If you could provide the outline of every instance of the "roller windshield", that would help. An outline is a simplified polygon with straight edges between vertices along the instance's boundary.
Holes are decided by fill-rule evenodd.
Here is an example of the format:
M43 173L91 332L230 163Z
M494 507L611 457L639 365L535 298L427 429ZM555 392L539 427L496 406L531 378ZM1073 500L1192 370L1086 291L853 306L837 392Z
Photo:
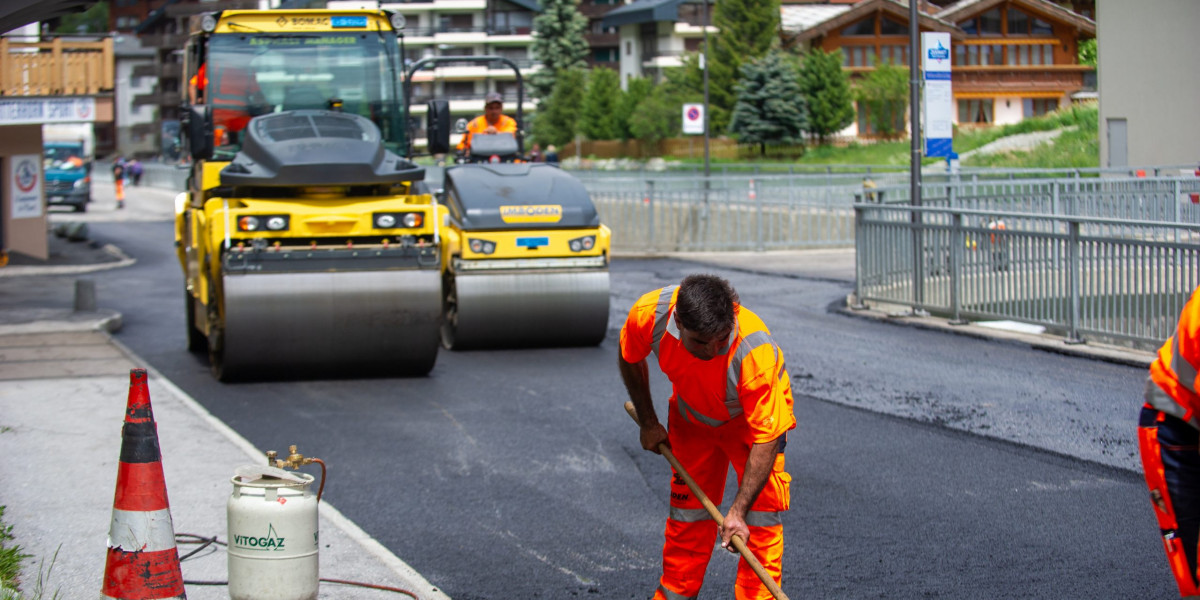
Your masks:
M209 41L204 67L203 102L211 106L216 144L216 158L230 158L239 151L244 137L241 133L252 117L273 112L306 109L332 109L367 117L379 127L384 144L392 151L403 151L405 146L398 78L399 60L396 37L390 32L282 33L215 34Z

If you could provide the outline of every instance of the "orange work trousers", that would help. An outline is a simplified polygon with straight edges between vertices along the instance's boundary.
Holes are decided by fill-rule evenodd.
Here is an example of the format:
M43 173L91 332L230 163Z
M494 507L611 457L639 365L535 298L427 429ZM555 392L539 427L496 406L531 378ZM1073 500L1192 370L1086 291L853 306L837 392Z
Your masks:
M654 598L658 600L683 600L697 597L702 585L705 572L717 539L718 526L677 473L673 475L671 486L670 514L666 522L662 577ZM729 466L733 465L740 485L752 442L744 419L736 419L719 427L693 423L681 416L673 397L669 409L669 439L672 450L682 466L715 505L721 506ZM776 582L780 584L783 547L782 512L789 509L790 475L786 472L783 452L777 455L773 471L746 518L750 533L747 547ZM771 600L771 594L744 559L739 560L735 586L735 599L740 600Z
M1159 525L1168 561L1182 597L1200 596L1200 587L1197 576L1197 565L1200 541L1200 466L1200 436L1195 428L1182 421L1145 405L1139 419L1139 451L1155 515Z

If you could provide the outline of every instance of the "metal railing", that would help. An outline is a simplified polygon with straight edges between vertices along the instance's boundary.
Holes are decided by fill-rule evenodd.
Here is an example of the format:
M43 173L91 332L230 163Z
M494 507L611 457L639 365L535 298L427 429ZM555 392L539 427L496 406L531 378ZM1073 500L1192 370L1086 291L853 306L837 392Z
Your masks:
M1200 222L1187 223L956 208L922 207L860 203L856 205L856 300L897 304L944 315L956 322L965 319L1003 319L1044 326L1075 342L1091 338L1131 342L1153 349L1169 336L1185 301L1200 282Z

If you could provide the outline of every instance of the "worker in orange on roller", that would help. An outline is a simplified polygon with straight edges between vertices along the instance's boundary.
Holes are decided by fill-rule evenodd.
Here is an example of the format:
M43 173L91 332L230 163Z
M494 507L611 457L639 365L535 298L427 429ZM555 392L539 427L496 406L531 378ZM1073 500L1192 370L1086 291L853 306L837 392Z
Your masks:
M717 535L722 547L735 551L731 538L738 535L776 583L780 583L783 546L782 512L790 508L790 476L785 470L786 432L795 427L792 392L782 353L761 318L740 304L737 293L727 281L713 275L689 275L677 286L669 286L643 295L633 306L620 335L619 369L640 421L641 447L654 452L665 440L682 466L714 504L721 504L729 465L737 472L738 490L720 528L677 473L670 484L670 512L666 522L662 573L654 599L667 600L697 597ZM651 352L674 387L669 402L669 431L659 422L651 398L647 360ZM771 594L744 559L739 561L734 597L739 600L772 598Z
M469 150L472 136L478 134L517 133L517 121L503 114L503 96L496 92L490 92L485 97L485 105L484 114L473 119L468 123L466 131L457 146L458 151L465 153Z

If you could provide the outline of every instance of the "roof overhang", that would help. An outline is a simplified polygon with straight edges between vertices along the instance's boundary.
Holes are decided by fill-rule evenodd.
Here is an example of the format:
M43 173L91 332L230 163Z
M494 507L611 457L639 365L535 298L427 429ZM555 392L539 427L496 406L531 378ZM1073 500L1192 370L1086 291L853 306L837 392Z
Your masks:
M1073 26L1081 33L1096 37L1096 25L1095 21L1047 0L1007 0L1010 5L1026 9L1030 11ZM936 14L938 18L954 24L965 19L987 11L1001 4L1006 0L960 0Z
M863 0L847 10L811 27L788 37L791 42L806 42L816 38L822 37L851 24L873 13L880 12L905 22L909 19L909 7L907 2L902 3L895 0ZM960 40L965 38L965 33L953 24L937 17L924 13L919 13L918 24L921 30L928 31L949 33L952 39Z
M637 0L631 3L623 5L606 13L602 21L603 27L617 27L623 25L664 21L673 22L678 21L678 6L687 0Z

